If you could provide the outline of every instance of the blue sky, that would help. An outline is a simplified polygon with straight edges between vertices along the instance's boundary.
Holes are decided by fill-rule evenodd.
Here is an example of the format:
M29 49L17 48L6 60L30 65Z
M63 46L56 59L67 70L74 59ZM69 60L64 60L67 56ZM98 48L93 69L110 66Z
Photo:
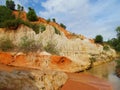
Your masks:
M120 0L14 0L16 4L20 4L24 6L26 11L27 11L29 6L34 8L38 16L48 19L49 18L56 18L56 21L59 23L63 23L67 26L67 30L68 30L75 33L84 35L89 38L94 38L96 35L101 34L104 38L105 40L110 39L116 36L116 32L115 31L116 27L120 25ZM0 4L5 4L5 0L0 0Z

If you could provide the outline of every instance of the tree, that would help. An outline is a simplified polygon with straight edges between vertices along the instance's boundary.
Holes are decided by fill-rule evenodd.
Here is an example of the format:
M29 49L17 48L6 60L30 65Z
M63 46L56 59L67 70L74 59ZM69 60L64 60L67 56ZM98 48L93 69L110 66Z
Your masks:
M116 28L117 36L118 40L120 40L120 26Z
M23 5L21 8L21 11L25 10L24 9Z
M24 10L24 7L19 4L17 4L17 10L22 11Z
M37 21L38 19L36 14L34 10L35 9L33 9L30 7L28 8L29 10L27 14L27 17L29 21Z
M52 22L56 22L55 18L51 19L54 21Z
M102 35L97 35L95 38L95 42L98 43L103 43L103 39Z
M60 23L60 26L64 28L65 30L66 28L66 26L62 23Z
M16 18L15 17L12 13L12 11L8 8L4 6L0 6L0 27L4 27L4 22L8 20L12 20ZM3 12L4 12L4 13L3 14Z
M117 36L116 34L117 38L112 38L112 39L107 41L109 45L113 47L116 51L120 52L120 26L118 26L115 31L117 32Z
M6 7L12 10L15 10L15 6L14 1L10 0L6 0Z
M20 10L21 8L20 4L17 4L17 10L21 11Z

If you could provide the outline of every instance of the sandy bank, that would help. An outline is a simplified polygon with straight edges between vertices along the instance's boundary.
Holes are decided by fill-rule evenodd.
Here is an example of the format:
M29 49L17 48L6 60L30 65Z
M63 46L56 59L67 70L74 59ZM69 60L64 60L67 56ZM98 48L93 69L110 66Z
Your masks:
M98 78L89 74L85 74L81 73L83 74L68 73L67 73L69 78L65 84L62 88L61 90L113 90L112 86L110 85L112 84L108 84L110 83L106 81Z

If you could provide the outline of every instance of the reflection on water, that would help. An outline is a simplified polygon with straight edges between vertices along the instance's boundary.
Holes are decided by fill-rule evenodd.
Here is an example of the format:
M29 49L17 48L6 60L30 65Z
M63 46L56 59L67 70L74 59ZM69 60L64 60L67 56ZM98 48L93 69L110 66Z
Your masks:
M87 71L87 72L91 73L91 74L104 79L108 80L113 86L114 90L120 90L120 78L118 78L115 74L115 68L116 64L115 61L113 61L111 62L97 66Z

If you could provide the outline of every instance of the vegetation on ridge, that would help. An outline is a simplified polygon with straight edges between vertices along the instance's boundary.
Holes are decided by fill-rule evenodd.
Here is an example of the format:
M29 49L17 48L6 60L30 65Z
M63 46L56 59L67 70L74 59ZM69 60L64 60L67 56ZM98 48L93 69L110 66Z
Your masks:
M112 38L112 39L107 41L108 44L112 47L118 52L120 52L120 26L116 28L117 36L116 34L117 37L116 38Z
M11 21L15 19L15 17L12 13L12 11L8 8L4 6L0 6L0 28L6 27L4 25L4 24L6 21L11 20ZM4 13L3 14L3 12L4 12Z
M27 14L27 17L29 21L37 21L38 19L36 14L34 10L35 9L33 9L30 7L28 8L29 10Z
M6 7L12 10L15 10L15 5L14 1L10 0L6 0Z
M95 43L103 43L103 39L102 35L97 35L95 38Z

